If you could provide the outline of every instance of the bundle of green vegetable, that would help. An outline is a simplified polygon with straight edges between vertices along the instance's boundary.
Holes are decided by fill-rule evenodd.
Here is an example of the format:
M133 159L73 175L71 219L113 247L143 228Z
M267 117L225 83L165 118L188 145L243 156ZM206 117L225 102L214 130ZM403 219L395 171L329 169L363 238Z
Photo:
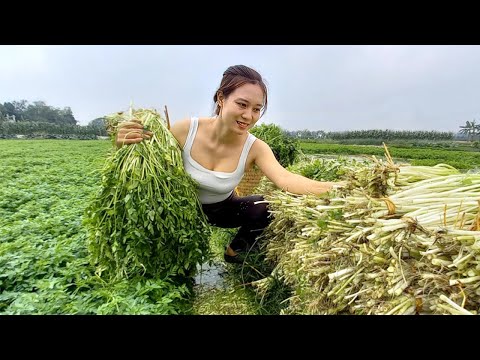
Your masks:
M250 132L254 135L268 144L271 148L276 158L282 166L286 167L294 163L301 154L299 142L294 137L289 137L283 129L277 125L273 124L261 124L252 128Z
M210 230L198 199L196 184L192 178L185 172L179 144L167 128L164 120L155 110L145 109L131 110L129 114L121 112L106 117L113 134L116 134L119 125L123 122L135 118L154 134L150 140L145 140L138 144L126 145L110 154L102 170L102 181L100 191L88 206L85 213L85 223L89 231L88 246L93 264L97 267L97 272L113 279L129 278L138 275L155 278L179 275L186 277L192 277L197 269L196 265L204 260L208 254L208 241Z
M308 195L294 195L276 190L265 196L275 217L264 234L267 255L266 259L277 266L270 276L253 283L262 295L269 291L273 278L281 280L292 289L293 294L284 312L294 314L334 314L341 313L364 314L403 314L424 313L447 314L479 314L480 292L480 173L461 174L457 169L441 164L432 167L416 166L392 166L391 160L384 168L374 157L372 167L366 164L363 170L355 166L357 178L349 177L350 184L355 181L356 186L346 193L341 189L331 192L327 198ZM370 189L383 189L373 193ZM353 172L346 168L346 175Z

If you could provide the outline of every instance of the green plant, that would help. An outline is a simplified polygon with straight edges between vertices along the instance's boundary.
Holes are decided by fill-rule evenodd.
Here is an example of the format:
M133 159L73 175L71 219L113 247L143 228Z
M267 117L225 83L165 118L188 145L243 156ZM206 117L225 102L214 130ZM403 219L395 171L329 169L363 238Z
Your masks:
M277 125L273 124L261 124L252 128L250 132L258 138L266 142L271 148L276 158L282 166L287 167L295 162L300 154L300 144L295 138L289 137L283 129Z
M209 253L207 241L210 229L201 208L195 182L184 169L179 145L156 110L140 109L133 112L133 116L153 132L152 138L137 144L122 147L108 157L102 172L102 187L86 210L85 223L89 231L88 246L99 275L103 272L116 279L130 278L135 275L159 278L169 275L178 275L189 278L195 273L197 264L203 262ZM118 113L110 123L119 123L129 119Z

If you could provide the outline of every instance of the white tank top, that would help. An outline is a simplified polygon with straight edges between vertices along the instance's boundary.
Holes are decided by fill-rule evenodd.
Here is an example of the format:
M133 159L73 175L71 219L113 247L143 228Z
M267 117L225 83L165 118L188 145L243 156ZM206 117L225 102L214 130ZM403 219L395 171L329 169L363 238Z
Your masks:
M202 204L209 204L222 201L229 197L235 188L240 182L244 174L247 156L251 147L256 139L255 136L249 133L244 145L236 170L232 172L223 172L210 170L204 167L191 157L191 150L198 127L198 117L192 117L188 135L182 152L182 156L185 169L199 185L198 189L199 199Z

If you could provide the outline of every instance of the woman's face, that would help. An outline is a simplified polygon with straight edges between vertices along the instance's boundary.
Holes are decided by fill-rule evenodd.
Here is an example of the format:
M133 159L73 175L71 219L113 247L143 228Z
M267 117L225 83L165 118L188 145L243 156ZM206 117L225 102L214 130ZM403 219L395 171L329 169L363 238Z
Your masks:
M233 128L237 132L245 132L254 126L260 117L264 99L264 94L260 85L252 84L245 84L236 89L226 98L221 98L220 103L221 109L220 113L223 120L228 126Z

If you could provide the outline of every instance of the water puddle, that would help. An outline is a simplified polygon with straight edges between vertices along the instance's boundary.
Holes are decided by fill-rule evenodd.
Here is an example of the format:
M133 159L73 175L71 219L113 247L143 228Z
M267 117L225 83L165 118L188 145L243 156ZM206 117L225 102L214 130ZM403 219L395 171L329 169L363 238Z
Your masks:
M198 291L202 291L214 289L225 289L227 286L225 278L226 272L225 263L219 261L215 262L211 265L207 263L198 266L198 273L195 278L195 287Z

